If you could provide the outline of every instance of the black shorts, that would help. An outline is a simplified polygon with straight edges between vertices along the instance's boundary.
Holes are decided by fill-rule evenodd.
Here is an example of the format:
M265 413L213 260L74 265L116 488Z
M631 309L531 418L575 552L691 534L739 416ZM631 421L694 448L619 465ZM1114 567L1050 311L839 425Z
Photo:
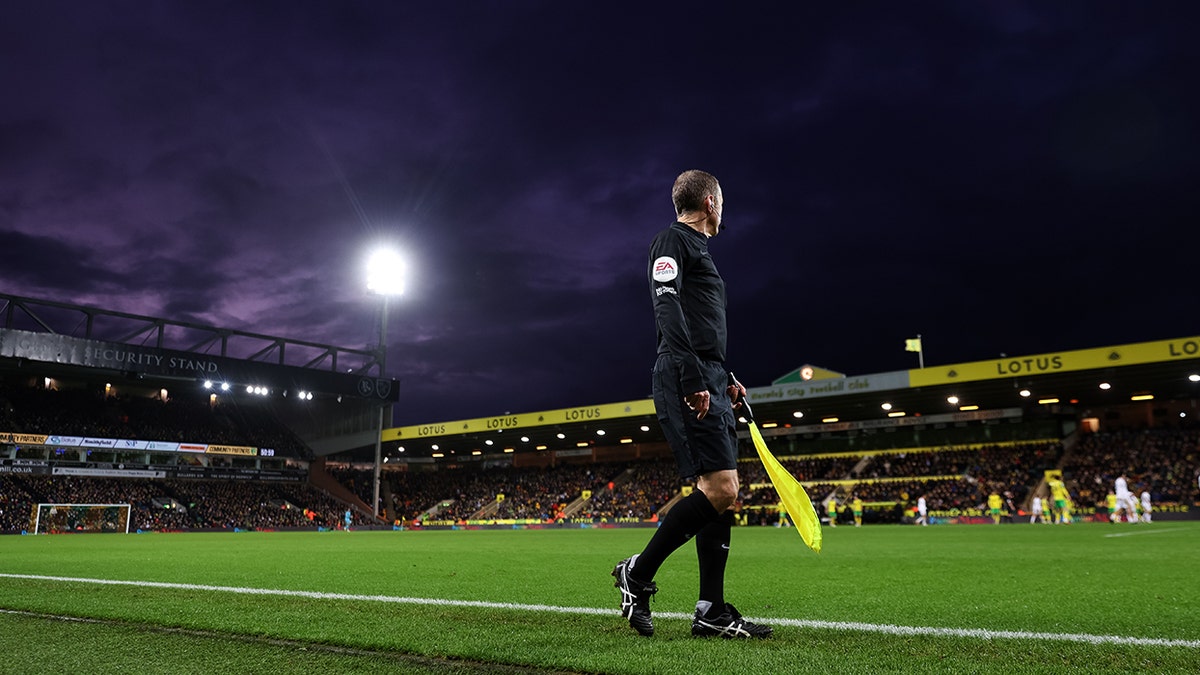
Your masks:
M676 459L680 477L690 478L720 470L736 470L738 449L736 430L736 418L727 392L728 376L721 362L700 362L705 385L710 394L710 408L704 419L696 420L696 412L688 408L684 396L693 392L681 392L681 379L678 366L670 355L660 354L653 369L652 390L657 416Z

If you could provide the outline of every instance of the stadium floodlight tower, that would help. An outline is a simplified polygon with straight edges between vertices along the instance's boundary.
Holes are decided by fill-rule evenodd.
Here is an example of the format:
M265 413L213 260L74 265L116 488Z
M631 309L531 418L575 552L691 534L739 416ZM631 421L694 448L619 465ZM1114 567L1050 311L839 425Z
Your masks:
M405 289L405 262L398 252L391 248L382 247L374 250L369 256L367 262L367 290L381 297L378 352L376 359L378 364L379 376L384 378L386 367L388 306L389 298L402 295ZM385 402L380 405L378 416L378 426L375 441L375 450L373 474L373 514L377 519L380 515L379 501L380 495L382 434L384 427L384 409L389 404Z

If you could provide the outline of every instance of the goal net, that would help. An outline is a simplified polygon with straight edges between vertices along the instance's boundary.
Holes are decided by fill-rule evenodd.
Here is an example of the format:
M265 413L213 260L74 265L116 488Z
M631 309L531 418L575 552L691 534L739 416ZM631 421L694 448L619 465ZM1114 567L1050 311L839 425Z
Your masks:
M33 515L33 522L30 529L36 534L57 533L129 533L131 504L105 504L39 503Z

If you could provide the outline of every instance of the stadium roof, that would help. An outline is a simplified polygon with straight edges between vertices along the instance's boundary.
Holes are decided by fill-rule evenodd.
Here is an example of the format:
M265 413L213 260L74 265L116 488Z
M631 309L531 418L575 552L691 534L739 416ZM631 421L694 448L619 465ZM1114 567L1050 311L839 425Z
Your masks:
M398 382L381 374L381 352L377 349L352 349L193 323L106 310L80 305L34 299L0 293L0 361L35 363L44 368L97 374L108 372L154 381L225 382L234 386L265 385L278 390L305 390L333 397L358 398L378 403L398 401Z
M915 418L953 414L965 419L982 418L990 411L1019 409L1030 414L1040 410L1066 414L1131 403L1134 396L1148 402L1197 398L1200 386L1200 336L1016 357L1001 356L995 359L860 376L830 376L750 388L748 396L759 424L808 432L838 429L835 424L896 419L895 425L912 424ZM552 451L561 456L590 453L590 448L630 443L662 443L664 439L649 399L510 415L438 422L386 429L383 436L386 451L393 457L427 460L437 454L456 460L494 456L505 452Z

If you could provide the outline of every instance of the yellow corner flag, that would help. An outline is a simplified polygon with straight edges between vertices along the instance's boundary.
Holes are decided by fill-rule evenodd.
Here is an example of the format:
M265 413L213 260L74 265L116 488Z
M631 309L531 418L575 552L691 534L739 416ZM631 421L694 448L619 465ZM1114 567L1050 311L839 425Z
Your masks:
M909 352L922 352L921 338L905 339L905 350Z
M753 413L747 400L743 397L740 410L748 422L749 429L757 452L778 495L802 539L809 548L819 554L822 544L822 532L819 519L809 498L802 486L774 456L768 448L753 418ZM736 381L730 372L731 383Z

